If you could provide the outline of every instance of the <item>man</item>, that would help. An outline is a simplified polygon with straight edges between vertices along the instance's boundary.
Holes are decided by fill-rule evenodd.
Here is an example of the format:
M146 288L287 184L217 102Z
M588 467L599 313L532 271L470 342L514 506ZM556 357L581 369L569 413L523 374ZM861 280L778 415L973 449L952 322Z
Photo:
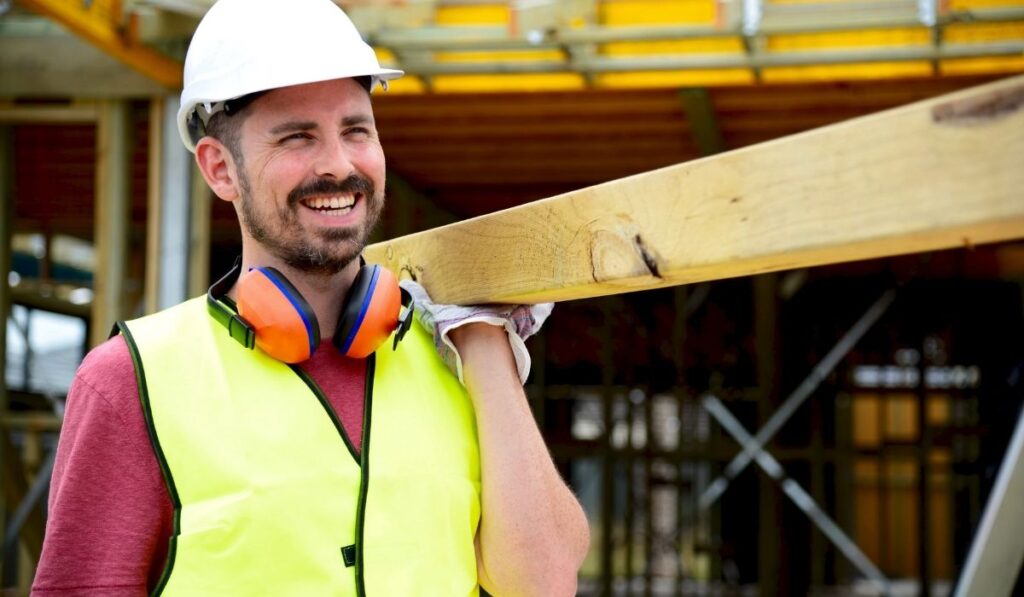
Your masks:
M183 137L214 193L235 206L243 234L241 264L224 285L246 271L225 296L211 296L211 312L227 311L215 321L202 298L121 326L121 334L89 353L72 384L53 477L46 540L33 591L37 595L239 594L310 595L475 595L478 584L494 595L571 595L589 541L582 510L554 468L522 392L521 340L534 322L525 311L438 308L421 294L434 334L414 327L393 351L389 341L367 360L342 356L331 341L360 268L359 255L382 209L385 167L367 90L402 73L383 69L342 12L329 0L220 0L198 27L188 53L180 121ZM312 356L294 366L273 357L271 347L250 349L241 293L251 271L278 273L294 286L282 296L309 303L301 317L315 341ZM436 345L464 383L464 389L434 352Z

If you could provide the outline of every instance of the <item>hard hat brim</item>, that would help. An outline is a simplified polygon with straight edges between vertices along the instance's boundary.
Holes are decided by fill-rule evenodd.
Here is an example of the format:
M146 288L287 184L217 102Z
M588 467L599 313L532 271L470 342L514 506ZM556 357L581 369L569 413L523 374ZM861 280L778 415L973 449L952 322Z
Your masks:
M234 98L197 97L192 99L186 104L182 104L179 108L177 116L177 122L180 136L187 149L191 152L195 153L195 142L199 138L193 139L193 135L189 128L189 121L193 112L205 104L221 103ZM372 72L340 78L370 77L372 81L370 87L371 92L378 82L386 89L386 82L400 78L405 74L403 70L381 68ZM248 93L254 93L291 86L290 84L266 89L254 89ZM315 83L321 81L303 81L292 84L297 85Z

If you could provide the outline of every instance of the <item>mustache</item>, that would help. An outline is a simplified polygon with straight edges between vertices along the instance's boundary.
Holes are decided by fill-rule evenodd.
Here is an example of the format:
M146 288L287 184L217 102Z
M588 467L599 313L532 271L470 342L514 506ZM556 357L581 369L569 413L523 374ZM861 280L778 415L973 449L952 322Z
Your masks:
M319 178L295 188L287 195L288 205L293 206L306 198L328 194L350 194L361 193L366 197L373 197L375 192L374 184L369 180L355 173L342 180Z

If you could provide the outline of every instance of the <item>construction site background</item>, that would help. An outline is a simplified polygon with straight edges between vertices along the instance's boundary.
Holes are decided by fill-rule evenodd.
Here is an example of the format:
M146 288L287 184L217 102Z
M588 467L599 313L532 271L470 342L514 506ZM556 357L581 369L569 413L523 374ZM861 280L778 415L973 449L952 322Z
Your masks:
M580 574L580 595L880 595L880 577L893 595L948 595L960 572L1024 400L1024 242L1010 242L788 271L561 303L540 335L528 343L535 364L526 392L555 460L587 510L593 546ZM604 182L765 142L1024 72L1024 2L995 0L808 1L625 0L341 2L386 65L408 71L373 102L388 162L388 207L374 239L388 239ZM0 586L11 595L27 594L43 537L47 486L69 382L87 350L107 337L113 320L139 316L204 292L241 250L234 209L211 196L180 145L173 122L183 49L210 0L26 1L0 3L0 267L8 277L0 286L2 381L0 385L0 527L5 531ZM785 471L781 482L755 463L730 468L754 434L793 404L764 449Z

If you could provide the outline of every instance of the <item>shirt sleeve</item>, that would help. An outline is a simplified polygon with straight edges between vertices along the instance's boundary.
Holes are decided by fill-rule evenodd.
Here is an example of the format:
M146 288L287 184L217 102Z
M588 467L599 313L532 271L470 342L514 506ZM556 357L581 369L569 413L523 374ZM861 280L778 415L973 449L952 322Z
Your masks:
M69 390L50 488L47 525L42 553L33 586L32 595L144 595L156 584L163 570L173 526L173 508L145 425L133 365L125 341L119 335L93 350L82 363Z

